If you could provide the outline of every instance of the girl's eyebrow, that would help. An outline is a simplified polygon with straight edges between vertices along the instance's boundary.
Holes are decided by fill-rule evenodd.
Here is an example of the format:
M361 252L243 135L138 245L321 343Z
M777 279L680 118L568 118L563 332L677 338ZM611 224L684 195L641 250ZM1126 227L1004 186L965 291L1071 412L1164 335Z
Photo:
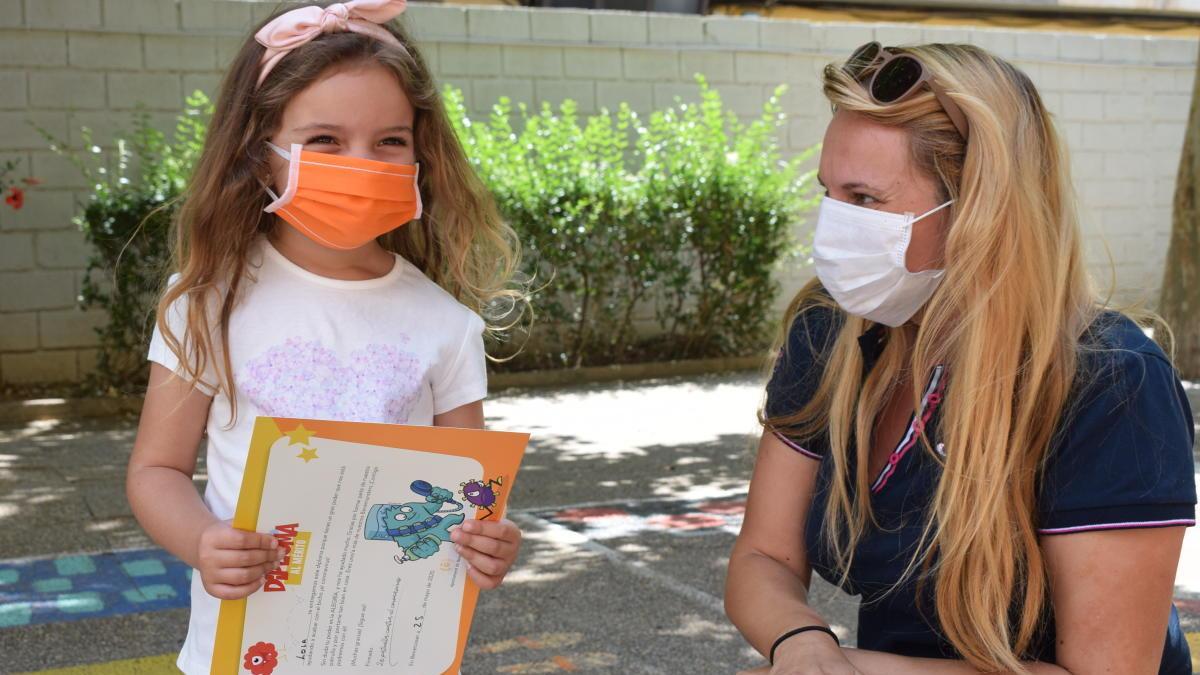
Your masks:
M322 130L340 132L344 128L336 124L324 123L313 123L303 126L294 128L292 132L299 132L317 130ZM412 133L412 127L405 125L398 125L381 129L378 133L399 132L407 132Z
M314 123L294 128L292 131L297 132L303 131L318 130L341 131L342 127L333 124L325 123Z

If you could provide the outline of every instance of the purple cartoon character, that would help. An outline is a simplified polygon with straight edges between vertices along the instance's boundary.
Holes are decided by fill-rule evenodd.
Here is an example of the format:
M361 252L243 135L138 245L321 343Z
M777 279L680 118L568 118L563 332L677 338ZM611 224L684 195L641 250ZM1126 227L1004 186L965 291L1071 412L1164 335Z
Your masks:
M496 504L498 496L498 487L502 486L502 478L495 478L484 482L480 480L472 480L461 484L461 492L465 500L479 509L488 513L480 519L487 519L494 515L492 507Z

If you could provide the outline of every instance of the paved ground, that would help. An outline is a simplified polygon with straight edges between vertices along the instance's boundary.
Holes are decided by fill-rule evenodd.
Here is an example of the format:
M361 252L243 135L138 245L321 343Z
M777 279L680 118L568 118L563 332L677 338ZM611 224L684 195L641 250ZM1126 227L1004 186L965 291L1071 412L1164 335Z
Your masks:
M502 589L485 595L479 606L465 673L727 673L759 662L724 618L720 602L726 558L739 524L756 428L753 413L761 395L757 376L735 375L509 394L496 397L486 405L491 428L532 431L534 440L517 481L511 512L527 534L520 563ZM52 669L74 673L168 673L186 627L186 568L151 545L132 519L123 495L122 474L133 436L134 420L48 421L0 430L0 673ZM1190 529L1177 581L1177 598L1191 631L1200 631L1200 531ZM815 602L848 640L853 641L855 603L822 583L814 588Z

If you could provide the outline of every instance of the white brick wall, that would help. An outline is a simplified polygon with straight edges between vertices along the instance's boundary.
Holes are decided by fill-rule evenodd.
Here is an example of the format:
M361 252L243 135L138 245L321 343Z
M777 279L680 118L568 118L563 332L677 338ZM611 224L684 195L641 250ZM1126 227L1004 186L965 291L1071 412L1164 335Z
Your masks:
M449 6L412 3L405 19L441 80L462 88L471 111L484 115L500 95L529 104L575 99L585 113L627 101L640 113L696 96L692 75L704 73L738 115L753 116L778 83L790 85L782 103L790 119L781 136L788 152L799 152L820 140L830 112L818 88L821 67L871 38L898 45L940 40L970 42L1013 60L1035 80L1070 145L1091 263L1103 285L1109 280L1107 245L1115 261L1117 298L1155 300L1166 247L1175 176L1197 58L1197 39L895 24L816 23L727 16L696 17L616 12ZM211 92L253 21L261 20L275 4L273 0L0 0L0 160L18 159L20 174L32 172L47 181L17 213L0 205L0 383L79 378L95 360L93 328L102 318L74 308L87 246L70 222L76 203L86 197L76 170L50 152L28 120L79 146L81 125L91 128L96 142L107 147L138 105L147 109L155 125L169 130L184 95L197 87ZM785 288L781 302L812 274L804 264L790 264L778 274Z

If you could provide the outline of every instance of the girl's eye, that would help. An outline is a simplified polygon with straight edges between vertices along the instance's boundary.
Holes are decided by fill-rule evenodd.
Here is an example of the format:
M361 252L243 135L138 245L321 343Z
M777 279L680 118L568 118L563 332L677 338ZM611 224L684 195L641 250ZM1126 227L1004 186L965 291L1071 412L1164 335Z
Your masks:
M383 139L380 143L384 145L407 146L408 144L407 140L402 137L394 136Z
M334 138L328 135L320 135L309 138L306 142L305 145L326 145L333 144L336 142Z

